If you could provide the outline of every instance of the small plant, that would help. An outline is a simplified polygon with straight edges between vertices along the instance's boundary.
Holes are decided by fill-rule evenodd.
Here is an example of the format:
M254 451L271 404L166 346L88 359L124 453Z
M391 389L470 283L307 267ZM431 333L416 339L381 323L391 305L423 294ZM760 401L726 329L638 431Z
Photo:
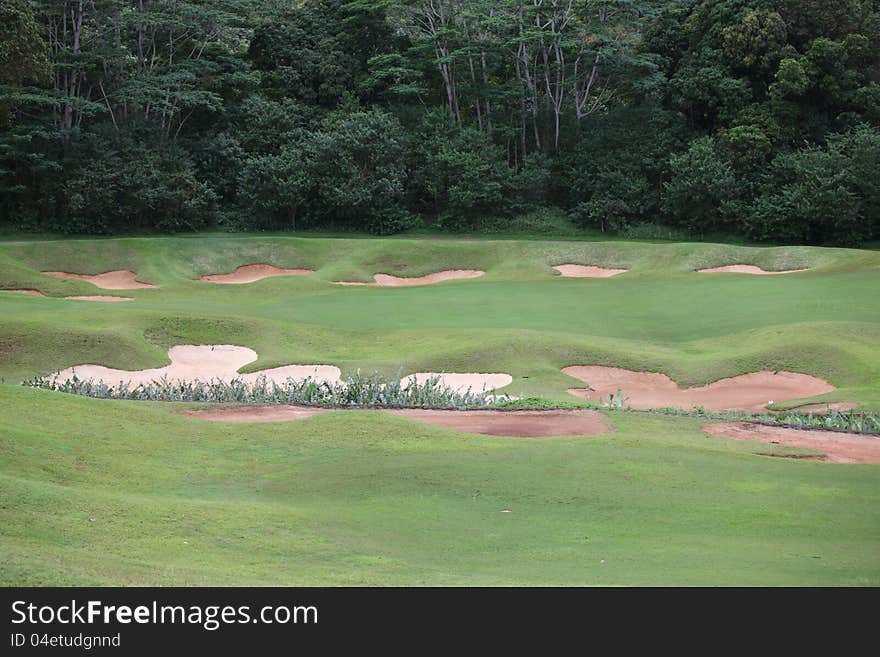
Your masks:
M393 407L454 408L488 407L509 401L506 395L488 395L485 389L476 393L470 389L460 392L442 384L439 376L430 378L421 384L411 379L404 382L397 378L388 380L375 373L366 376L359 370L343 382L335 383L308 378L301 380L288 379L281 384L261 376L251 384L236 378L230 381L213 380L171 381L166 378L134 386L122 381L114 385L103 381L81 380L75 376L68 380L60 381L56 378L38 377L22 384L31 387L96 398L156 401L259 404L294 404L328 406Z

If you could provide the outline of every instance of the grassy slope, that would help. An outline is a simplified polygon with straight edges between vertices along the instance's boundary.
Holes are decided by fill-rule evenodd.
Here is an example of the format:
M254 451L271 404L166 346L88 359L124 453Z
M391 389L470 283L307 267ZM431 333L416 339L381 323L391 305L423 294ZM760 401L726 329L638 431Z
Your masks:
M170 406L81 399L6 385L0 396L0 584L880 584L880 490L877 466L845 466L753 456L752 451L798 451L706 437L696 420L614 413L615 434L597 438L505 439L456 433L374 413L335 413L299 422L264 425L220 425L174 415ZM479 370L508 371L516 378L510 390L564 399L574 383L558 369L573 363L601 363L665 371L682 383L695 384L757 369L793 369L826 377L841 388L826 399L849 399L880 409L880 303L880 252L685 244L265 238L210 237L0 244L0 287L36 287L53 296L96 293L87 283L46 278L39 270L58 269L91 273L128 267L162 288L128 292L137 302L105 305L0 293L0 375L8 383L75 363L92 362L127 368L162 365L168 345L187 342L231 343L254 347L261 358L251 369L292 362L334 363L346 368ZM368 278L376 271L414 276L446 268L484 268L485 279L412 289L337 288L326 281ZM195 282L197 275L227 271L251 262L316 268L317 275L228 287ZM604 281L555 279L549 265L564 262L630 267L630 273ZM813 266L814 272L776 277L697 275L692 269L742 262L778 269Z
M361 240L206 236L206 237L0 244L0 287L36 287L53 296L95 292L84 282L49 279L38 272L50 268L92 273L115 268L132 268L162 289L132 291L136 303L106 305L0 294L0 377L12 382L74 364L90 361L127 369L165 364L165 350L172 344L226 342L255 347L261 358L250 370L288 363L326 363L385 372L430 370L507 371L515 378L507 392L567 399L566 388L579 384L559 371L570 364L606 364L663 371L687 386L759 369L790 369L823 376L841 389L823 399L857 401L870 408L880 408L880 352L880 304L875 303L880 275L880 255L860 250L742 247L707 244L662 244L425 240ZM489 272L484 279L409 289L341 288L326 283L333 280L368 280L375 271L413 276L449 268L481 268ZM246 286L216 286L195 281L200 274L229 271L251 261L318 269L313 277L266 280ZM550 265L565 262L628 267L631 272L609 280L574 280L555 277ZM813 272L775 277L694 274L696 268L740 262L754 263L769 269L816 267Z
M707 437L695 420L615 413L616 434L590 438L512 439L465 435L371 412L341 412L297 422L256 425L223 425L172 415L170 405L101 401L8 387L0 389L0 448L2 455L0 522L0 584L485 584L751 584L880 585L880 493L875 466L846 466L754 456L748 452L773 448Z

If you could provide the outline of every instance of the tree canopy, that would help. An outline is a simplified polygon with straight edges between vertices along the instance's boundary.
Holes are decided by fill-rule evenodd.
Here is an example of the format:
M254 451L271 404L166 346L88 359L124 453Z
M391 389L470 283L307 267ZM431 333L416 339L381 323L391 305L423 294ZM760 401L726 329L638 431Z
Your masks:
M675 225L697 237L721 231L769 241L857 244L880 237L876 167L880 157L880 5L873 0L403 0L0 0L0 222L21 229L87 233L197 230L208 226L242 230L325 228L391 233L429 222L445 230L478 230L490 219L497 225L538 207L553 206L580 225L616 232L644 224Z

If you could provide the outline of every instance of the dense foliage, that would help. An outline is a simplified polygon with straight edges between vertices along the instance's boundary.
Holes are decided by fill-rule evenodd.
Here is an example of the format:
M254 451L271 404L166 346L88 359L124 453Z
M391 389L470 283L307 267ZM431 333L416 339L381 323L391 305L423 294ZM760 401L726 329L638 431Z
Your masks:
M378 0L0 0L0 222L14 228L83 233L182 231L216 226L244 230L322 228L390 233L429 223L446 230L497 228L541 207L557 207L579 225L626 234L659 224L697 236L722 231L770 241L855 244L880 237L880 191L876 178L880 148L880 3L870 0Z

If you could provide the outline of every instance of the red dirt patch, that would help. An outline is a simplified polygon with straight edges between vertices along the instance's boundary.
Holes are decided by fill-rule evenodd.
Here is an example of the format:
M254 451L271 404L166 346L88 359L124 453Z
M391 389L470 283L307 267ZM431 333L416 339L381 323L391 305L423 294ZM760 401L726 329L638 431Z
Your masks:
M486 272L479 270L447 270L418 277L399 277L380 273L374 275L374 282L333 281L335 284L344 286L397 287L418 286L432 284L452 280L476 278L483 276Z
M734 273L758 275L776 275L794 273L807 271L810 269L780 270L782 271L769 271L753 265L741 265L732 265L696 270L700 273Z
M238 267L233 273L217 274L203 276L198 280L221 284L245 284L271 277L282 276L287 276L306 275L314 273L314 270L308 269L285 269L266 264L252 264Z
M606 278L618 275L629 271L625 269L602 268L595 266L588 266L572 264L563 264L551 267L560 273L562 277L587 278Z
M823 453L825 457L814 457L822 460L835 463L880 463L880 438L839 432L827 431L803 430L741 422L708 423L701 428L706 433L713 436L737 440L747 440L786 446L804 448Z
M686 410L696 406L715 411L763 411L768 403L804 398L833 391L834 387L824 380L801 373L760 371L725 379L700 387L682 389L665 374L633 371L619 368L599 366L573 366L562 369L565 373L588 384L590 389L569 389L568 392L576 396L597 401L603 401L620 390L624 398L624 405L639 409L661 408L668 407Z
M137 275L133 272L128 270L117 270L95 275L86 275L55 271L46 271L42 273L48 276L61 279L68 279L83 280L103 289L119 290L124 289L135 289L156 288L157 286L140 282L135 279Z
M499 436L520 437L532 437L596 435L608 433L609 429L605 416L601 412L590 410L528 411L497 411L491 410L457 411L421 409L393 409L384 412L433 425L465 432Z
M418 409L384 409L386 413L433 425L465 432L499 436L522 437L574 436L606 434L610 430L607 420L601 412L589 410L534 411L495 411L491 410L461 411ZM302 419L337 409L328 409L292 406L268 405L179 411L179 414L206 420L238 423L255 422L275 422Z
M247 406L227 408L213 408L209 409L180 411L179 414L204 420L237 423L251 423L274 422L304 419L327 412L327 409L281 405L270 405L268 406Z

